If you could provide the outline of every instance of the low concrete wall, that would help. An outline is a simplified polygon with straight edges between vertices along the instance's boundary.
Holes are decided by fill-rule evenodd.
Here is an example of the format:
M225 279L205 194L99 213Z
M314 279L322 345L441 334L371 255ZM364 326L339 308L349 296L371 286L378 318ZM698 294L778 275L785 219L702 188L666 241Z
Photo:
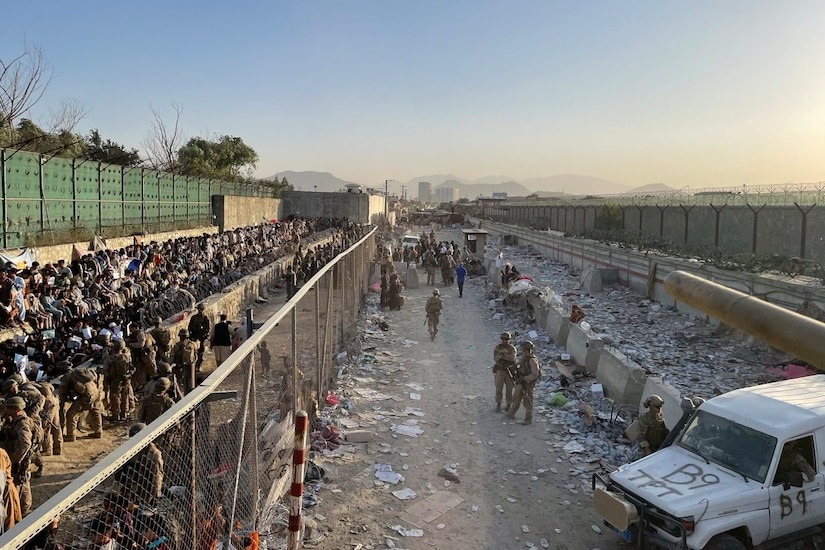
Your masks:
M561 310L551 307L548 311L545 328L545 331L548 335L555 343L558 347L566 347L571 324L568 317Z
M281 218L281 199L247 196L237 196L216 195L212 196L212 208L216 226L222 231L258 224L263 222Z
M365 224L370 223L377 213L383 214L385 197L366 193L289 191L281 194L281 217L292 215L310 217L345 217L355 222Z
M56 262L60 259L64 259L69 263L73 247L77 246L81 251L88 252L89 241L82 241L73 243L39 247L31 249L35 260L42 264ZM193 229L149 234L137 238L142 242L147 243L151 241L163 242L167 240L201 235L205 233L214 233L219 230L214 225ZM134 244L136 238L131 236L106 239L107 247L111 249L118 249ZM10 256L14 256L20 253L23 249L8 249L5 253Z
M587 371L596 375L600 363L599 356L604 346L603 342L600 338L592 336L583 330L580 325L571 323L565 348L576 364L586 367Z
M598 362L597 379L603 384L606 396L621 404L639 406L645 389L646 375L642 368L617 350L610 348L603 348L598 355Z

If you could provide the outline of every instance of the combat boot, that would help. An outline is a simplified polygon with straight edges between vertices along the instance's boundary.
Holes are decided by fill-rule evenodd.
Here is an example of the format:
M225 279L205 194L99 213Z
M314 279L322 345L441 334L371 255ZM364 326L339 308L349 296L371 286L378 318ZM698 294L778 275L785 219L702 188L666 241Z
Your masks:
M53 447L53 455L58 456L62 454L62 443L55 443Z
M73 433L72 435L68 435L64 436L63 441L66 442L74 442L76 439Z
M501 403L499 402L497 402L495 412L499 413L502 412Z
M510 419L515 419L515 413L510 411L507 411L507 417L512 418Z
M532 424L532 417L527 415L521 423L523 425L528 425Z
M38 468L32 473L32 477L34 478L38 478L42 477L43 471L43 464L40 464Z

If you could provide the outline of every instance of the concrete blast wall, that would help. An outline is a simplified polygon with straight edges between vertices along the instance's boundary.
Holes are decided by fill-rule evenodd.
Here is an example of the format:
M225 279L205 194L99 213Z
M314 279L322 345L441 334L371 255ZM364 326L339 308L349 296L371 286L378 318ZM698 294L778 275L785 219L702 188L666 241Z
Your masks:
M382 215L384 210L384 197L362 193L332 192L334 193L291 191L281 194L281 217L285 218L291 215L311 217L345 217L362 224L372 223L376 215Z
M224 231L256 224L275 219L280 219L279 212L281 204L280 199L246 196L237 196L215 195L212 199L212 206L216 224L220 231Z

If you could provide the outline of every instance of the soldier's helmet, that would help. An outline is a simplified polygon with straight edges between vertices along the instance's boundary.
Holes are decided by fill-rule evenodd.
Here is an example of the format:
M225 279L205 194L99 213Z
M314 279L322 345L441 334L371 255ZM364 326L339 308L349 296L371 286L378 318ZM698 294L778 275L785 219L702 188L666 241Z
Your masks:
M156 326L160 326L163 322L163 320L160 316L156 316L158 317L155 317L154 322Z
M122 340L115 340L112 345L114 350L122 350L126 348L126 343Z
M155 387L156 393L158 389L162 389L163 391L168 390L171 386L171 380L166 377L162 377L157 379Z
M440 293L439 289L433 289L433 295L440 295Z
M501 339L504 340L509 340L513 337L512 336L510 332L503 332L501 335Z
M62 360L57 363L55 367L55 372L57 373L64 374L68 372L73 368L73 364L67 360Z
M187 338L189 337L189 333L187 329L181 329L178 334L179 334L179 337L183 338Z
M19 373L12 373L8 378L9 380L13 380L19 384L22 384L24 381L23 376Z
M654 394L650 396L645 400L644 405L646 407L661 407L664 403L663 399L659 396Z
M54 391L54 387L51 383L47 382L39 382L39 388L42 394L46 397L53 395Z
M131 437L135 435L141 431L142 429L146 428L146 424L141 422L139 422L132 425L129 430L129 437Z
M534 345L532 341L527 340L522 342L521 343L521 348L527 351L531 351L534 349Z
M171 365L167 362L163 361L159 361L157 366L158 372L158 373L163 374L170 374L172 373L172 369Z
M6 392L10 391L13 387L17 387L18 384L16 380L10 379L8 379L3 382L2 387L2 392Z
M5 400L3 403L3 408L10 408L22 410L25 409L26 404L23 398L18 396L14 396Z

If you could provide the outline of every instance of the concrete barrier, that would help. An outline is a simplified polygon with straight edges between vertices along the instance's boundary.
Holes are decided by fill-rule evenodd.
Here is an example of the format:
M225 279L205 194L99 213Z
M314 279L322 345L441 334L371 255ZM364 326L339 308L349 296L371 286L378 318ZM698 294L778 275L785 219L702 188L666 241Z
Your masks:
M647 378L643 369L620 352L612 348L602 348L599 354L598 369L596 374L597 378L604 388L606 396L618 403L636 406L640 404L645 388Z
M587 371L596 375L600 363L599 356L603 348L603 341L599 338L592 335L586 332L577 324L571 323L565 347L567 353L569 353L576 364L586 367Z
M546 320L545 331L557 346L566 348L569 333L571 325L568 317L560 310L550 306Z
M681 395L678 389L667 383L660 377L650 376L646 378L642 395L639 402L639 407L640 413L646 410L643 405L644 400L651 395L658 395L664 400L664 404L662 408L662 412L665 418L666 425L671 428L675 425L682 416L681 401Z

